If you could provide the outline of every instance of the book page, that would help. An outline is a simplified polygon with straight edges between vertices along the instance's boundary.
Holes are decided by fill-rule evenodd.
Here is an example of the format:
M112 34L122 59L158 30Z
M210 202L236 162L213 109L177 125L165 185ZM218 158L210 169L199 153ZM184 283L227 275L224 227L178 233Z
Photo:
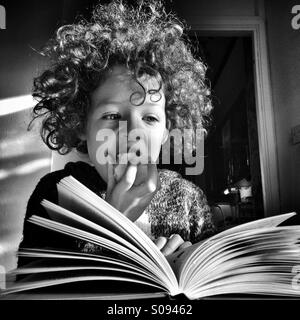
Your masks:
M25 292L12 293L4 297L1 297L1 300L98 300L102 301L102 300L106 301L113 300L129 300L152 299L164 298L168 297L168 293L164 292L151 292L143 293L139 292L131 293L121 293L117 292L109 293L89 293L79 292L81 293L75 292L64 292L61 290L60 292L52 293L35 293L29 292L23 293Z
M148 237L133 223L121 213L110 205L104 200L91 191L74 178L70 176L61 180L61 182L57 185L59 196L59 202L60 206L109 230L113 233L121 237L136 246L146 254L153 258L150 252L156 255L160 255L160 259L164 257ZM146 245L148 249L144 247Z
M276 227L280 224L298 213L294 212L290 212L292 213L288 213L269 217L260 219L246 223L236 226L219 233L211 238L213 240L226 236L226 235L238 232L243 231L260 228Z
M148 272L153 275L158 283L164 283L164 279L162 279L160 274L160 270L150 259L146 259L135 253L123 246L114 241L107 239L93 233L64 224L51 220L38 216L32 216L28 220L42 227L45 227L58 232L75 237L75 238L84 240L86 241L102 247L118 255L120 260L124 259L140 266L150 271Z
M51 268L71 267L72 268L80 266L86 266L90 267L95 266L118 267L127 270L137 271L145 275L155 281L155 278L150 270L143 268L134 262L130 262L127 260L122 260L119 256L115 258L108 254L104 255L67 251L62 251L55 249L46 249L21 249L18 254L24 258L28 258L29 261L32 261L25 266L14 270L11 272L16 274L23 273L27 273L40 272L37 270L43 270L46 272Z
M118 235L124 239L131 242L133 241L131 236L127 232L111 219L104 214L100 214L100 207L97 211L93 206L83 199L79 197L74 197L74 193L67 189L61 184L58 184L57 187L58 191L59 205L63 208L97 224L110 231L114 234Z
M187 259L191 256L192 256L199 246L201 246L204 241L201 241L181 250L179 250L173 253L166 257L169 263L178 279L180 279L182 268L182 267Z
M160 270L162 279L168 284L171 294L174 295L178 294L178 282L174 273L167 260L150 238L131 221L120 212L82 184L73 177L69 176L61 180L58 185L58 190L61 195L60 202L71 211L80 215L89 220L106 228L122 237L137 247L152 259L152 260ZM65 188L65 192L61 191Z
M268 227L242 231L227 235L220 241L211 242L205 248L205 243L194 250L192 255L190 255L185 264L181 266L181 273L180 286L191 299L212 295L226 293L252 293L283 295L300 296L300 292L293 289L291 284L293 276L292 270L293 266L300 264L300 226L280 226L278 227ZM240 291L239 285L244 286L244 290Z
M191 246L184 249L176 252L169 256L168 255L167 259L179 280L183 269L195 252L202 248L203 252L206 247L209 247L211 243L218 241L225 241L225 237L239 232L250 230L255 230L265 228L270 228L277 227L281 223L285 221L296 214L295 212L274 216L253 221L234 227L219 233L209 238L196 243Z
M57 286L59 285L60 292L64 292L62 285L74 284L78 284L75 290L73 288L72 292L82 292L83 283L87 283L87 294L92 293L96 291L99 295L104 294L100 291L104 291L103 284L105 280L106 283L111 283L115 282L118 286L120 292L122 288L126 288L126 283L132 283L135 285L143 285L143 286L155 288L157 292L166 292L165 289L160 286L149 281L143 281L138 274L135 278L132 274L130 277L126 277L126 275L118 275L118 272L114 275L97 275L96 271L92 272L86 275L81 275L75 272L74 275L70 275L70 270L61 276L57 276L57 274L48 274L47 278L43 277L43 274L34 275L26 282L13 283L6 290L2 292L2 295L5 295L25 291L47 288ZM98 283L97 288L89 289L88 283L94 286ZM130 289L126 294L132 293ZM120 288L120 283L122 283L122 287ZM140 293L144 292L139 291ZM107 290L107 286L105 289Z
M140 250L129 242L124 239L111 231L104 228L100 225L94 223L61 207L46 200L42 200L42 204L46 209L48 211L51 218L53 220L69 226L74 227L73 231L76 232L77 229L83 230L99 236L98 240L104 238L109 241L111 250L117 250L118 254L121 250L120 247L124 246L124 250L122 252L127 254L127 258L137 262L145 267L153 272L159 273L159 270L152 260ZM106 246L108 244L103 244Z
M100 236L108 239L126 247L127 248L132 251L144 258L145 260L150 261L148 257L140 250L129 242L115 233L105 228L101 225L93 222L78 215L47 200L43 200L41 204L47 211L51 219L60 223L74 227L83 230L91 232Z
M103 276L104 274L108 275L119 274L123 277L127 276L132 278L132 280L137 279L142 279L147 282L151 283L152 282L157 284L157 279L152 275L148 273L144 270L140 268L132 268L128 267L128 265L120 263L119 266L111 263L101 263L97 262L91 263L84 263L85 261L80 262L80 259L75 265L73 260L71 263L64 259L60 259L59 264L57 262L59 261L52 261L52 263L47 259L40 259L40 260L25 267L19 268L12 272L12 275L27 275L26 282L30 281L34 278L43 278L47 279L50 275L57 277L64 275L69 275L75 272L79 274L84 275L88 273L95 272L95 274ZM161 285L162 289L164 287Z

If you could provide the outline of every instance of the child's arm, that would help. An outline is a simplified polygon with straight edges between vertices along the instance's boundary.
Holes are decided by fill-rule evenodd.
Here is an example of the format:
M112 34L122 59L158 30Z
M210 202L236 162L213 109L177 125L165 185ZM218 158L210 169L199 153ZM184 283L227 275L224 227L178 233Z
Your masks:
M215 227L212 221L212 217L211 210L207 202L206 196L200 188L194 185L193 192L193 202L190 211L189 215L190 223L190 230L191 232L190 237L192 244L206 238L212 236L216 231Z
M75 241L69 237L62 235L40 227L28 222L28 219L33 215L38 215L46 218L50 218L46 210L41 204L42 199L46 199L54 203L58 203L58 196L56 184L66 175L63 171L59 171L48 174L41 179L35 188L28 202L24 221L23 234L23 238L20 247L24 248L35 247L47 247L72 248L76 247Z

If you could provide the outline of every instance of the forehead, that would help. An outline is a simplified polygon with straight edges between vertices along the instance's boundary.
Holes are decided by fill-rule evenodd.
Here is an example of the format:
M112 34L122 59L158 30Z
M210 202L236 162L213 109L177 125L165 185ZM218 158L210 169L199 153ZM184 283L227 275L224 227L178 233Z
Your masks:
M116 66L108 71L106 78L91 95L92 101L92 105L98 105L102 103L108 102L113 103L132 103L132 96L136 99L139 97L144 97L145 93L149 90L158 90L160 87L159 93L155 93L162 98L160 99L152 99L150 94L146 95L145 103L150 103L156 105L160 105L165 103L165 99L163 90L160 86L159 81L154 77L147 75L143 76L137 80L133 78L131 71L126 68L122 66Z

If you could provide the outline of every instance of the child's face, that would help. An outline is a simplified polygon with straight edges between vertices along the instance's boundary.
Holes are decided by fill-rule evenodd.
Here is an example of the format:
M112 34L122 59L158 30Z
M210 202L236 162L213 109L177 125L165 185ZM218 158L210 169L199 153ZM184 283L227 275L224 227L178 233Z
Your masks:
M88 113L87 120L86 133L84 137L87 141L88 151L90 159L103 180L107 181L107 165L98 159L101 154L108 154L115 156L133 150L134 145L145 146L138 150L148 156L149 161L154 162L158 159L162 143L166 141L168 132L166 128L165 103L165 96L162 89L157 93L151 95L147 93L145 100L142 105L136 105L141 102L145 94L141 86L133 79L126 68L122 66L115 66L109 73L106 79L91 95L91 107ZM139 79L146 91L159 88L158 82L155 78L147 77ZM133 129L138 129L142 134L139 140L129 141L130 133ZM147 165L141 163L138 167L136 183L138 178L142 179ZM114 132L116 139L101 139L101 133L110 132L111 129Z

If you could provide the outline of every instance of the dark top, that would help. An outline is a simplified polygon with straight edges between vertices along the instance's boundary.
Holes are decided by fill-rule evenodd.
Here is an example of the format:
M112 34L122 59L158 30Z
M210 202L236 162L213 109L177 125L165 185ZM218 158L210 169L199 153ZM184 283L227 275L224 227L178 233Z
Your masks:
M164 169L158 169L161 186L154 196L145 212L149 219L151 226L151 231L154 238L161 236L169 236L174 233L178 233L186 241L196 242L213 234L215 231L211 218L211 213L204 194L202 190L191 182L182 178L180 174L176 172ZM38 215L50 219L48 213L40 203L44 198L57 204L58 198L57 184L65 177L71 175L91 190L100 196L105 199L106 183L97 172L95 168L84 162L70 162L61 170L47 174L40 180L29 200L27 207L24 224L23 239L20 245L21 248L42 248L47 247L88 252L97 252L97 248L93 245L66 235L38 226L28 221L28 218L33 215Z
M84 162L79 162L73 163L71 162L66 165L64 169L50 173L41 178L30 198L27 205L26 216L25 214L23 233L23 239L20 245L20 248L37 248L50 247L70 250L71 249L78 250L78 244L74 238L47 229L28 222L29 217L35 214L50 219L48 214L44 207L40 204L43 199L46 199L54 203L58 204L58 193L56 185L65 177L71 175L91 190L96 193L100 190L106 189L106 182L101 179L95 168Z

